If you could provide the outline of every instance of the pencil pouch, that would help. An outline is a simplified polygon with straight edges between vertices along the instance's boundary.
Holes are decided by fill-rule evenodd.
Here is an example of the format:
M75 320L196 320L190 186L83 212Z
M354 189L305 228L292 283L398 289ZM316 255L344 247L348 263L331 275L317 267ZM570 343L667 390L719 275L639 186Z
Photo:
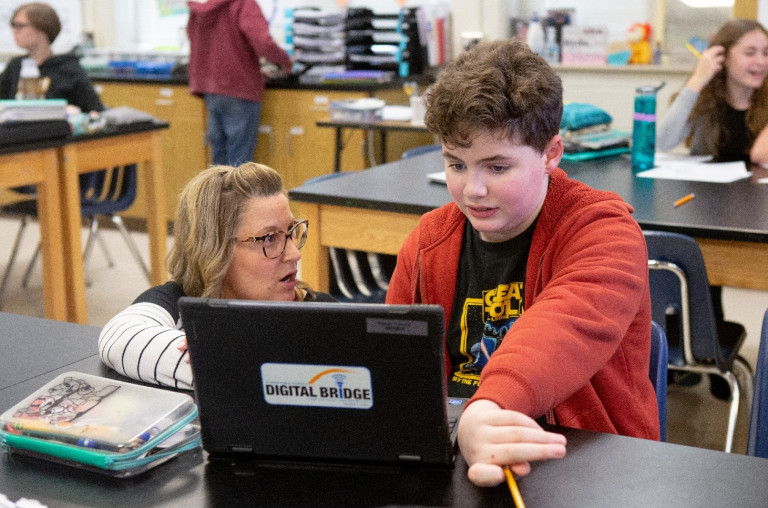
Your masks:
M197 408L192 398L186 394L73 372L69 372L56 378L0 416L0 442L4 451L10 455L28 455L118 477L129 477L150 469L183 452L201 446L199 427L194 421L197 416Z

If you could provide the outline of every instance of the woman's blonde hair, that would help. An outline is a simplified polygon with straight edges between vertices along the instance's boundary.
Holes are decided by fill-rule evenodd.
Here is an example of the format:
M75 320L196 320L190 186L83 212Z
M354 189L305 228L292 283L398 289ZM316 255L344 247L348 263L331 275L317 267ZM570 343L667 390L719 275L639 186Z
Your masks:
M233 255L235 244L232 240L240 223L242 214L247 202L252 198L267 197L285 192L282 179L278 172L265 165L249 162L236 167L224 166L213 166L203 171L191 180L181 192L174 224L175 240L168 257L168 267L172 279L180 285L186 295L215 298L220 297L222 282L229 268Z

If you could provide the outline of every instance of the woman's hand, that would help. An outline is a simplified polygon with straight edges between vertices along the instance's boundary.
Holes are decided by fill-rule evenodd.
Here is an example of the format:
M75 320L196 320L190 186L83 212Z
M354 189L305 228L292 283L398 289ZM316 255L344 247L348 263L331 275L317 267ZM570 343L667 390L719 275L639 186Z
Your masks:
M695 69L692 75L686 84L687 87L698 93L704 88L719 71L723 69L725 58L725 50L723 46L716 45L708 48L702 52Z
M488 400L478 400L469 405L463 413L459 421L458 438L460 449L469 466L468 477L477 486L495 486L505 481L503 466L508 465L515 474L523 476L530 472L530 461L562 458L566 452L566 439L562 435L545 431L531 418L519 412L501 409L496 403Z
M188 351L187 341L186 337L185 337L181 339L177 345L177 348L179 351L186 352ZM186 363L190 363L190 361L189 354L187 354L185 359Z

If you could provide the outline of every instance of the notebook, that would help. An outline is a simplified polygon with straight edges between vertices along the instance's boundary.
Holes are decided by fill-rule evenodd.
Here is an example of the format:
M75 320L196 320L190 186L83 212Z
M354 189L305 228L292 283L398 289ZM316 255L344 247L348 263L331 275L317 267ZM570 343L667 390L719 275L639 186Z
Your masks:
M234 457L305 462L452 465L455 453L455 423L466 401L462 399L448 399L444 366L443 309L436 305L397 306L381 304L310 302L264 302L183 297L178 301L186 333L200 417L203 446L212 457Z

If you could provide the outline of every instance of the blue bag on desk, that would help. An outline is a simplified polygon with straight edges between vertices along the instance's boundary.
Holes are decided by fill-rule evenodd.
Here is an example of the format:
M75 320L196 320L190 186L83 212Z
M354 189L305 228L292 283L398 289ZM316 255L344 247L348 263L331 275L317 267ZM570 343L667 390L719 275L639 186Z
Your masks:
M575 131L598 125L610 124L612 121L612 117L602 109L594 105L583 103L572 103L564 104L563 113L560 128L567 131Z

